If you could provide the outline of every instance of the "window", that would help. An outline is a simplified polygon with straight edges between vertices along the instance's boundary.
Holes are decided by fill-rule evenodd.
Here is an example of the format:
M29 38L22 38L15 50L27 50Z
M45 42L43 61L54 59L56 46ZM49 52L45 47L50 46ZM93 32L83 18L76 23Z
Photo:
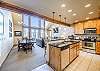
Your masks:
M44 20L41 19L41 27L43 30L44 26Z
M24 26L29 26L29 15L25 14L23 16L23 21L24 25L23 23Z
M23 31L23 37L25 38L29 38L29 28L24 28Z
M31 27L39 27L39 20L41 19L37 18L39 17L31 16Z

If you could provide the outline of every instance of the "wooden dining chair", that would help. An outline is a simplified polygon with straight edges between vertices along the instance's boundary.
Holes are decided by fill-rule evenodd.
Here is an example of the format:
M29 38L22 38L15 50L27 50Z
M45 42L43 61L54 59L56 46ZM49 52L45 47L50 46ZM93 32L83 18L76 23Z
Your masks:
M20 44L20 40L18 40L18 53L19 51L19 50L23 48L23 46L24 45Z

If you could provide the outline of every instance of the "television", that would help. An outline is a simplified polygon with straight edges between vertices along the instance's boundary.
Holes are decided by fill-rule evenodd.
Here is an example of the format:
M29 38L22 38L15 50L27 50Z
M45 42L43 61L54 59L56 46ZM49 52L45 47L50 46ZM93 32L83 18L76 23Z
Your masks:
M22 36L22 32L20 31L14 31L14 35L17 36Z
M58 33L58 27L54 28L53 27L53 32L56 33Z

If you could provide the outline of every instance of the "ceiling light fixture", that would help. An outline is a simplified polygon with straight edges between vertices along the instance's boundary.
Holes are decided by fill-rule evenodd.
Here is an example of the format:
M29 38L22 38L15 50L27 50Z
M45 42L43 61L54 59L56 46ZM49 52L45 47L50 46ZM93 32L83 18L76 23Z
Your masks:
M76 16L78 14L74 13L73 16Z
M92 4L88 4L83 7L87 8L91 6L91 5Z
M62 9L63 8L67 6L64 4L61 5Z
M75 22L78 22L78 20L75 20Z
M88 17L85 19L88 20L90 18Z
M66 24L67 19L66 21L66 17L64 19Z
M68 10L68 12L72 12L72 10Z
M18 14L18 17L20 17L20 14Z
M59 15L60 20L61 22L61 15Z
M93 14L93 12L89 12L88 14Z

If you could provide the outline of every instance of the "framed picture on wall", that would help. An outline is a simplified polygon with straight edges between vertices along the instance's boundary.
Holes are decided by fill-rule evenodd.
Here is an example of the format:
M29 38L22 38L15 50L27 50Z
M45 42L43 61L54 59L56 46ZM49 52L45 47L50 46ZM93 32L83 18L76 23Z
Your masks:
M2 12L0 10L0 35L4 34L4 16Z
M17 36L22 36L22 32L20 31L14 31L14 35Z
M54 33L58 33L58 27L54 28L53 29Z
M9 37L12 37L12 23L10 19L9 20Z

